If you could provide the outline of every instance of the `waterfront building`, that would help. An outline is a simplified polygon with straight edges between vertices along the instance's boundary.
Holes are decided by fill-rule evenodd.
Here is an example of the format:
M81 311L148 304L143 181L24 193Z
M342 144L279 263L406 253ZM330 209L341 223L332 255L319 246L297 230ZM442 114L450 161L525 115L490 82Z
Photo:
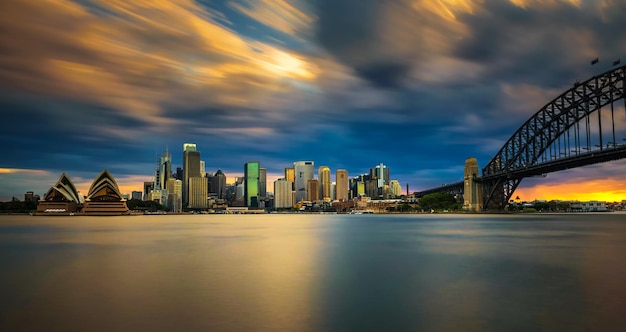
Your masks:
M247 162L244 166L244 176L245 180L244 191L245 203L247 207L251 207L255 208L259 207L259 192L260 162Z
M57 212L66 213L64 212L71 213L78 211L79 207L84 203L84 197L77 191L75 186L69 177L63 172L59 179L46 193L43 198L43 201L39 202L37 209L37 213L53 213Z
M176 170L175 174L173 174L176 179L183 181L183 168L181 167L177 167Z
M161 156L158 160L157 167L155 172L154 189L167 189L166 183L168 179L172 176L171 165L171 155L166 148L165 152Z
M118 186L112 175L105 169L95 178L91 185L82 210L82 214L101 215L115 215L128 214L129 210L126 203L121 194Z
M299 161L294 163L296 200L298 202L308 199L308 190L307 192L308 181L314 178L314 161Z
M324 200L331 200L331 172L329 166L319 166L318 169L319 191L319 199Z
M336 171L336 192L335 199L341 201L347 201L349 198L349 184L348 171L344 169L340 169Z
M379 180L375 178L369 178L369 177L364 180L365 186L365 195L373 199L379 199L379 197L382 193L382 187L379 187Z
M170 178L167 183L168 191L167 202L166 206L173 212L182 212L182 181L174 178Z
M391 194L394 198L402 195L402 188L398 180L391 180L389 186Z
M200 175L201 177L205 177L207 176L206 171L206 165L204 160L200 160Z
M285 180L292 182L292 186L295 182L295 169L292 167L287 167L289 168L285 168ZM294 189L293 187L292 190Z
M259 197L264 199L267 195L267 169L265 168L259 168Z
M584 202L574 201L570 203L570 210L574 212L607 212L608 210L606 202L602 201L588 201Z
M293 183L283 178L274 181L274 208L290 208L294 206L293 197Z
M208 198L208 182L206 177L190 177L189 180L189 200L188 207L192 209L206 209L208 206L207 202Z
M390 173L389 168L382 163L380 163L380 164L370 169L370 179L376 179L377 181L377 186L378 188L382 188L384 184L389 184L390 180ZM373 196L376 197L378 196Z
M144 182L143 185L143 200L146 201L150 201L151 199L151 194L155 187L154 181L150 182Z
M226 199L226 177L224 173L219 169L214 175L209 177L209 195L217 197L219 199Z
M319 181L315 179L310 179L312 180L308 180L307 192L308 198L307 196L307 200L311 202L315 202L319 200Z
M236 194L235 199L238 200L244 200L245 190L245 181L241 181L243 182L237 183L235 184L236 188Z
M143 196L142 195L142 191L132 191L131 195L131 199L138 200L142 200Z
M149 199L160 203L166 202L168 198L167 183L168 179L171 178L171 156L166 147L165 151L158 159L157 157L157 162L154 175L154 187L151 192Z
M200 153L201 152L197 151L196 144L190 143L184 143L183 147L183 198L182 196L184 206L189 206L189 179L193 177L201 177L200 160Z
M332 201L336 200L336 182L331 182L331 195L330 200Z

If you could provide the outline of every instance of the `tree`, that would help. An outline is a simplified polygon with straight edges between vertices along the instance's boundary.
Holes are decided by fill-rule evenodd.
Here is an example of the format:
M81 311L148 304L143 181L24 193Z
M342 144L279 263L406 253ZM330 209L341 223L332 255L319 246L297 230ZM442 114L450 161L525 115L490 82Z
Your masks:
M445 210L443 209L451 210L455 210L459 207L455 197L451 194L444 192L435 193L426 195L420 199L418 204L421 209L428 210Z
M546 202L535 202L534 207L537 211L549 211L550 209L550 204Z
M131 199L127 201L127 205L130 210L136 210L157 211L170 211L167 207L160 204L154 201L146 201L135 199Z

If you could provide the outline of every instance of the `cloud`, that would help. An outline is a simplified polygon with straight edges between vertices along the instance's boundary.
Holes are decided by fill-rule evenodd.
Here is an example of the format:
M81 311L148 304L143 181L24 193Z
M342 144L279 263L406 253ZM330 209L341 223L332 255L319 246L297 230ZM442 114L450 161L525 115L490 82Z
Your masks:
M432 57L438 57L446 53L454 41L464 35L463 27L455 21L455 13L471 11L470 2L459 2L461 6L453 6L446 1L435 4L429 1L377 1L373 0L343 1L321 0L317 7L319 22L317 30L317 38L320 44L340 62L352 68L358 76L378 87L396 89L404 86L414 68Z
M141 120L159 128L176 125L176 115L169 106L188 107L203 104L267 109L275 94L284 94L296 89L289 81L310 80L315 77L315 70L303 56L256 41L244 38L228 28L219 24L204 8L190 0L156 1L95 1L84 5L67 0L53 2L21 1L6 7L0 19L3 27L8 33L3 34L0 41L11 51L0 60L0 75L4 88L16 89L42 95L92 103L111 109L124 116Z
M261 160L271 174L302 158L357 173L382 161L393 166L392 171L414 188L449 182L460 177L438 170L458 168L468 156L476 156L483 165L531 115L578 79L585 79L611 67L611 61L626 54L626 31L621 27L626 5L618 1L578 1L364 0L328 1L250 0L226 3L185 0L113 0L57 1L13 0L0 4L0 44L4 45L0 62L0 107L3 117L0 127L0 141L20 144L2 144L0 167L90 174L106 167L116 174L152 174L155 156L167 145L176 152L184 141L197 142L209 167L239 173L245 160ZM590 67L589 60L600 56L600 63ZM623 171L623 164L613 164L612 169ZM616 118L623 122L623 107ZM176 164L182 154L173 152ZM594 168L586 176L599 174Z
M261 23L291 36L304 36L308 35L315 17L300 8L306 8L306 3L302 1L274 0L245 0L240 2L230 1L229 5L236 10L248 16Z

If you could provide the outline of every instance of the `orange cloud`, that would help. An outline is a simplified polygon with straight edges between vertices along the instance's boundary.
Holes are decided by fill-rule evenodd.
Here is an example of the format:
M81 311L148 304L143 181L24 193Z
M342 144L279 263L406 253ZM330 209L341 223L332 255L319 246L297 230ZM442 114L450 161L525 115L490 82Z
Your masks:
M277 30L293 36L309 31L312 23L317 19L306 13L300 9L292 1L280 0L244 0L243 4L230 1L231 7L265 25Z
M581 3L581 0L510 0L510 2L519 7L524 8L535 6L554 6L562 4L567 3L576 7L580 7Z
M146 121L157 128L176 123L175 117L167 115L164 105L195 107L199 105L240 106L261 110L268 109L277 94L293 94L298 86L285 83L289 81L312 81L317 75L317 69L307 57L271 45L249 40L218 22L220 17L191 0L139 0L135 1L107 0L95 1L96 9L71 0L43 1L25 0L13 2L11 6L5 6L0 14L0 23L6 33L0 34L0 44L12 51L0 57L0 85L39 94L89 102L110 108L122 115ZM278 1L267 4L276 7Z

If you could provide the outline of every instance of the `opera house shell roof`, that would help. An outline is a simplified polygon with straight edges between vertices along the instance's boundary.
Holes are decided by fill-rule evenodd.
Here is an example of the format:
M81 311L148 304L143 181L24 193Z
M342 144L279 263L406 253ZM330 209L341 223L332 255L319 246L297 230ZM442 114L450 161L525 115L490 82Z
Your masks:
M122 196L120 192L117 184L115 180L108 171L105 169L96 177L92 183L88 193L87 200L90 201L119 201L123 200Z
M81 205L84 201L84 197L77 191L75 186L69 177L64 173L63 173L55 185L52 186L44 196L44 201L64 201L75 202Z
M82 210L82 214L95 215L113 215L128 214L129 210L124 199L123 199L115 180L109 172L105 169L95 178L90 187L85 204Z
M45 195L43 200L38 205L37 214L73 214L76 212L87 215L115 215L128 214L129 210L124 199L123 199L116 182L109 172L105 169L94 180L91 185L86 199L77 191L75 185L64 172L57 183L51 187Z

